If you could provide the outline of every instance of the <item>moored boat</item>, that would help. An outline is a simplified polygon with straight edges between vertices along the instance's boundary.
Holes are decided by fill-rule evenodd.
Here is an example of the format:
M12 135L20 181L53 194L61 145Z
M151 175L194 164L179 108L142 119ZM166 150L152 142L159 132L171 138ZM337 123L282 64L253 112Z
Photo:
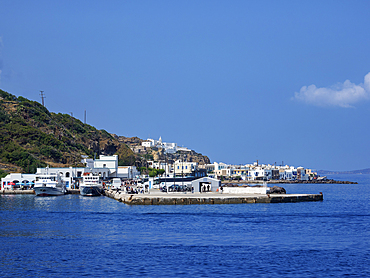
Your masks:
M85 173L84 172L82 181L79 186L80 190L80 195L85 196L101 196L103 191L102 181L100 176L92 173Z
M67 191L64 183L59 175L53 174L42 174L36 176L34 188L35 194L37 196L57 196L66 194Z

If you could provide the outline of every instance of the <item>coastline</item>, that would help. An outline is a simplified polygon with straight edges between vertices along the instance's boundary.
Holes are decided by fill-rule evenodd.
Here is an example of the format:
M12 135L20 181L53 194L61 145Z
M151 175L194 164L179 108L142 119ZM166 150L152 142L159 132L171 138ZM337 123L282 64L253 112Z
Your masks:
M358 182L347 181L327 180L314 180L308 181L292 180L294 181L288 180L277 180L261 181L257 180L247 181L242 181L233 180L229 181L222 181L220 182L224 185L237 184L237 185L246 184L244 185L253 184L257 184L255 185L262 184L358 184Z

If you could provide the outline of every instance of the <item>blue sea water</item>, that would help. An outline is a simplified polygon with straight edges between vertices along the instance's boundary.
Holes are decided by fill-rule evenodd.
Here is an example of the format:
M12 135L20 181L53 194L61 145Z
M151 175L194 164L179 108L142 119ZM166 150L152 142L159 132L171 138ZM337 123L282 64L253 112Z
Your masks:
M273 204L199 205L177 206L129 206L106 197L89 198L76 195L53 197L36 197L32 195L0 195L0 277L79 277L83 276L104 277L261 277L370 277L370 175L336 175L329 178L356 181L360 184L308 184L282 185L290 193L324 193L324 202Z

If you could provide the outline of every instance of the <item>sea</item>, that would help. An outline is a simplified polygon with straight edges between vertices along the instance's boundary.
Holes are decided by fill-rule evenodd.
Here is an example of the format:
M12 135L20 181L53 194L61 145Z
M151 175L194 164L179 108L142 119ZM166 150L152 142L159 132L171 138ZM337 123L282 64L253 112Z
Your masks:
M0 195L0 277L210 277L370 277L370 175L328 175L332 179L355 181L359 184L284 184L287 193L323 193L325 200L318 202L267 204L182 205L170 206L130 206L106 197L85 197L78 195L69 195L54 197L38 197L31 195Z

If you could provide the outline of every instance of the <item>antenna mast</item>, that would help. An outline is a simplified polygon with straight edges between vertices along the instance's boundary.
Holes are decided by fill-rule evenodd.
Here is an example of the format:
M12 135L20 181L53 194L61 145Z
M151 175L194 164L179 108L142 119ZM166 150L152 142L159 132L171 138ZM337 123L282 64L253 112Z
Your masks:
M44 94L44 91L40 91L40 95L42 100L42 105L45 106L44 103L44 99L46 98Z

